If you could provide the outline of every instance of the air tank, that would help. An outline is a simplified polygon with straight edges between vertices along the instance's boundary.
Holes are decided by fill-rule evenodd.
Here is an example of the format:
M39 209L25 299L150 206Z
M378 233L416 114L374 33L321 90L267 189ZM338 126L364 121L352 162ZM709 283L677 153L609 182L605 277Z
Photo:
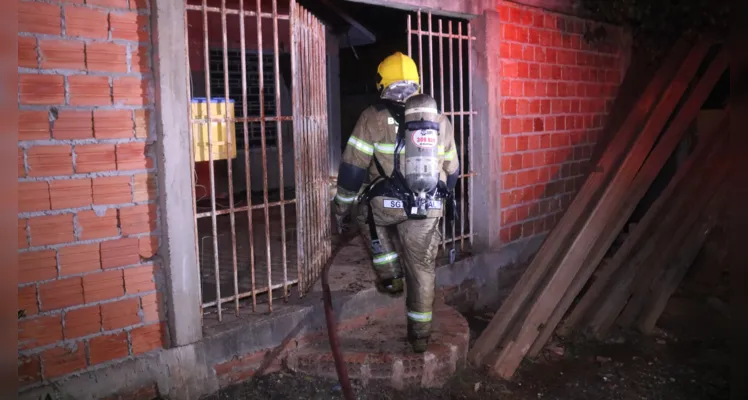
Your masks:
M407 99L404 112L405 130L405 179L411 190L420 197L433 190L439 182L440 172L438 147L439 139L439 113L435 99L425 94L417 94Z

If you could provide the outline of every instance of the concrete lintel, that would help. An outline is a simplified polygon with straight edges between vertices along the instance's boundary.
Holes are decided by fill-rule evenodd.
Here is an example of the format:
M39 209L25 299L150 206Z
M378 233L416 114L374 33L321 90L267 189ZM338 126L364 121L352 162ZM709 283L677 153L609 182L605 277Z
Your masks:
M495 2L491 2L487 0L461 1L448 0L345 0L353 2L387 7L409 11L430 11L433 13L451 17L471 19L481 14L485 9L495 7Z
M171 344L175 346L182 346L199 341L202 337L200 298L200 282L195 245L195 234L193 208L192 171L188 122L189 98L187 82L185 27L185 2L170 0L154 0L152 4L152 41L154 49L154 72L156 84L156 120L158 135L158 180L160 191L159 203L161 212L163 234L159 251L167 275L167 315Z
M472 22L474 33L477 39L471 51L474 62L473 69L473 104L476 105L477 114L474 119L473 144L473 169L479 174L474 178L472 199L473 215L478 216L483 215L491 218L473 218L474 231L477 235L475 242L476 250L482 252L494 250L499 246L500 214L500 204L499 200L501 168L500 158L501 150L501 117L500 106L501 102L500 85L500 59L499 55L500 43L500 21L498 11L488 10Z
M549 11L564 14L573 15L577 14L582 3L578 0L507 0L509 2L530 7L538 8Z
M464 0L460 1L452 0L345 0L353 2L384 6L409 11L414 11L418 10L427 11L446 16L470 19L480 16L486 11L495 10L499 4L499 1L493 0L476 0L468 1ZM509 0L506 2L542 9L549 11L570 15L575 15L579 13L580 0Z

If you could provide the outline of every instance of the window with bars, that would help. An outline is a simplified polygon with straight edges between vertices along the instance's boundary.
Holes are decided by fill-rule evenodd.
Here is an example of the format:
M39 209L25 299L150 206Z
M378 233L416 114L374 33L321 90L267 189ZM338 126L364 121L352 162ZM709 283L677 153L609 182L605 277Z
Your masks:
M228 64L226 69L228 73L228 91L229 97L235 101L235 118L244 118L243 111L241 49L227 49ZM259 72L258 58L260 54L255 51L245 51L247 90L246 96L247 104L247 117L260 117ZM263 94L264 112L266 117L275 116L276 112L274 58L272 53L262 54L263 60ZM223 49L211 49L209 54L210 66L210 81L211 93L213 97L225 97ZM261 124L257 122L250 122L247 124L249 143L249 148L261 148ZM275 146L277 142L277 133L275 129L269 129L266 122L266 146ZM243 122L236 122L237 144L238 148L244 148L244 129Z

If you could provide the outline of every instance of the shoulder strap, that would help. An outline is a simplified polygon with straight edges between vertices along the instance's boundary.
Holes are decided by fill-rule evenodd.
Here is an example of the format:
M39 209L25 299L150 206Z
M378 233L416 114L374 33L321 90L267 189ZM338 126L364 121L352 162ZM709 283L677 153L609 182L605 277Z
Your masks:
M405 183L405 179L400 170L400 152L404 146L405 127L404 112L404 105L396 104L394 101L382 100L381 103L385 105L392 116L398 124L398 131L397 131L395 147L393 157L393 177L394 177L407 187Z
M373 160L375 164L375 166L378 172L382 178L387 178L387 176L382 165L381 164L378 160L376 156L376 154L373 155Z
M404 123L404 104L400 104L390 100L380 99L374 106L379 110L387 109L391 115L400 126Z

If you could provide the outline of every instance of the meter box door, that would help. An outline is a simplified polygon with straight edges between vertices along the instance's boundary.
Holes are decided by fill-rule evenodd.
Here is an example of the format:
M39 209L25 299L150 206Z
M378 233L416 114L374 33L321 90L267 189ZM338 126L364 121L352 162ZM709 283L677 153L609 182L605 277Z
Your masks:
M206 119L204 122L193 122L192 127L195 162L209 161L209 133L207 119L209 106L211 119L210 126L210 137L212 144L213 160L223 160L236 158L237 152L234 116L234 99L213 98L209 101L205 98L191 98L191 116L192 120ZM229 135L231 146L229 149Z

